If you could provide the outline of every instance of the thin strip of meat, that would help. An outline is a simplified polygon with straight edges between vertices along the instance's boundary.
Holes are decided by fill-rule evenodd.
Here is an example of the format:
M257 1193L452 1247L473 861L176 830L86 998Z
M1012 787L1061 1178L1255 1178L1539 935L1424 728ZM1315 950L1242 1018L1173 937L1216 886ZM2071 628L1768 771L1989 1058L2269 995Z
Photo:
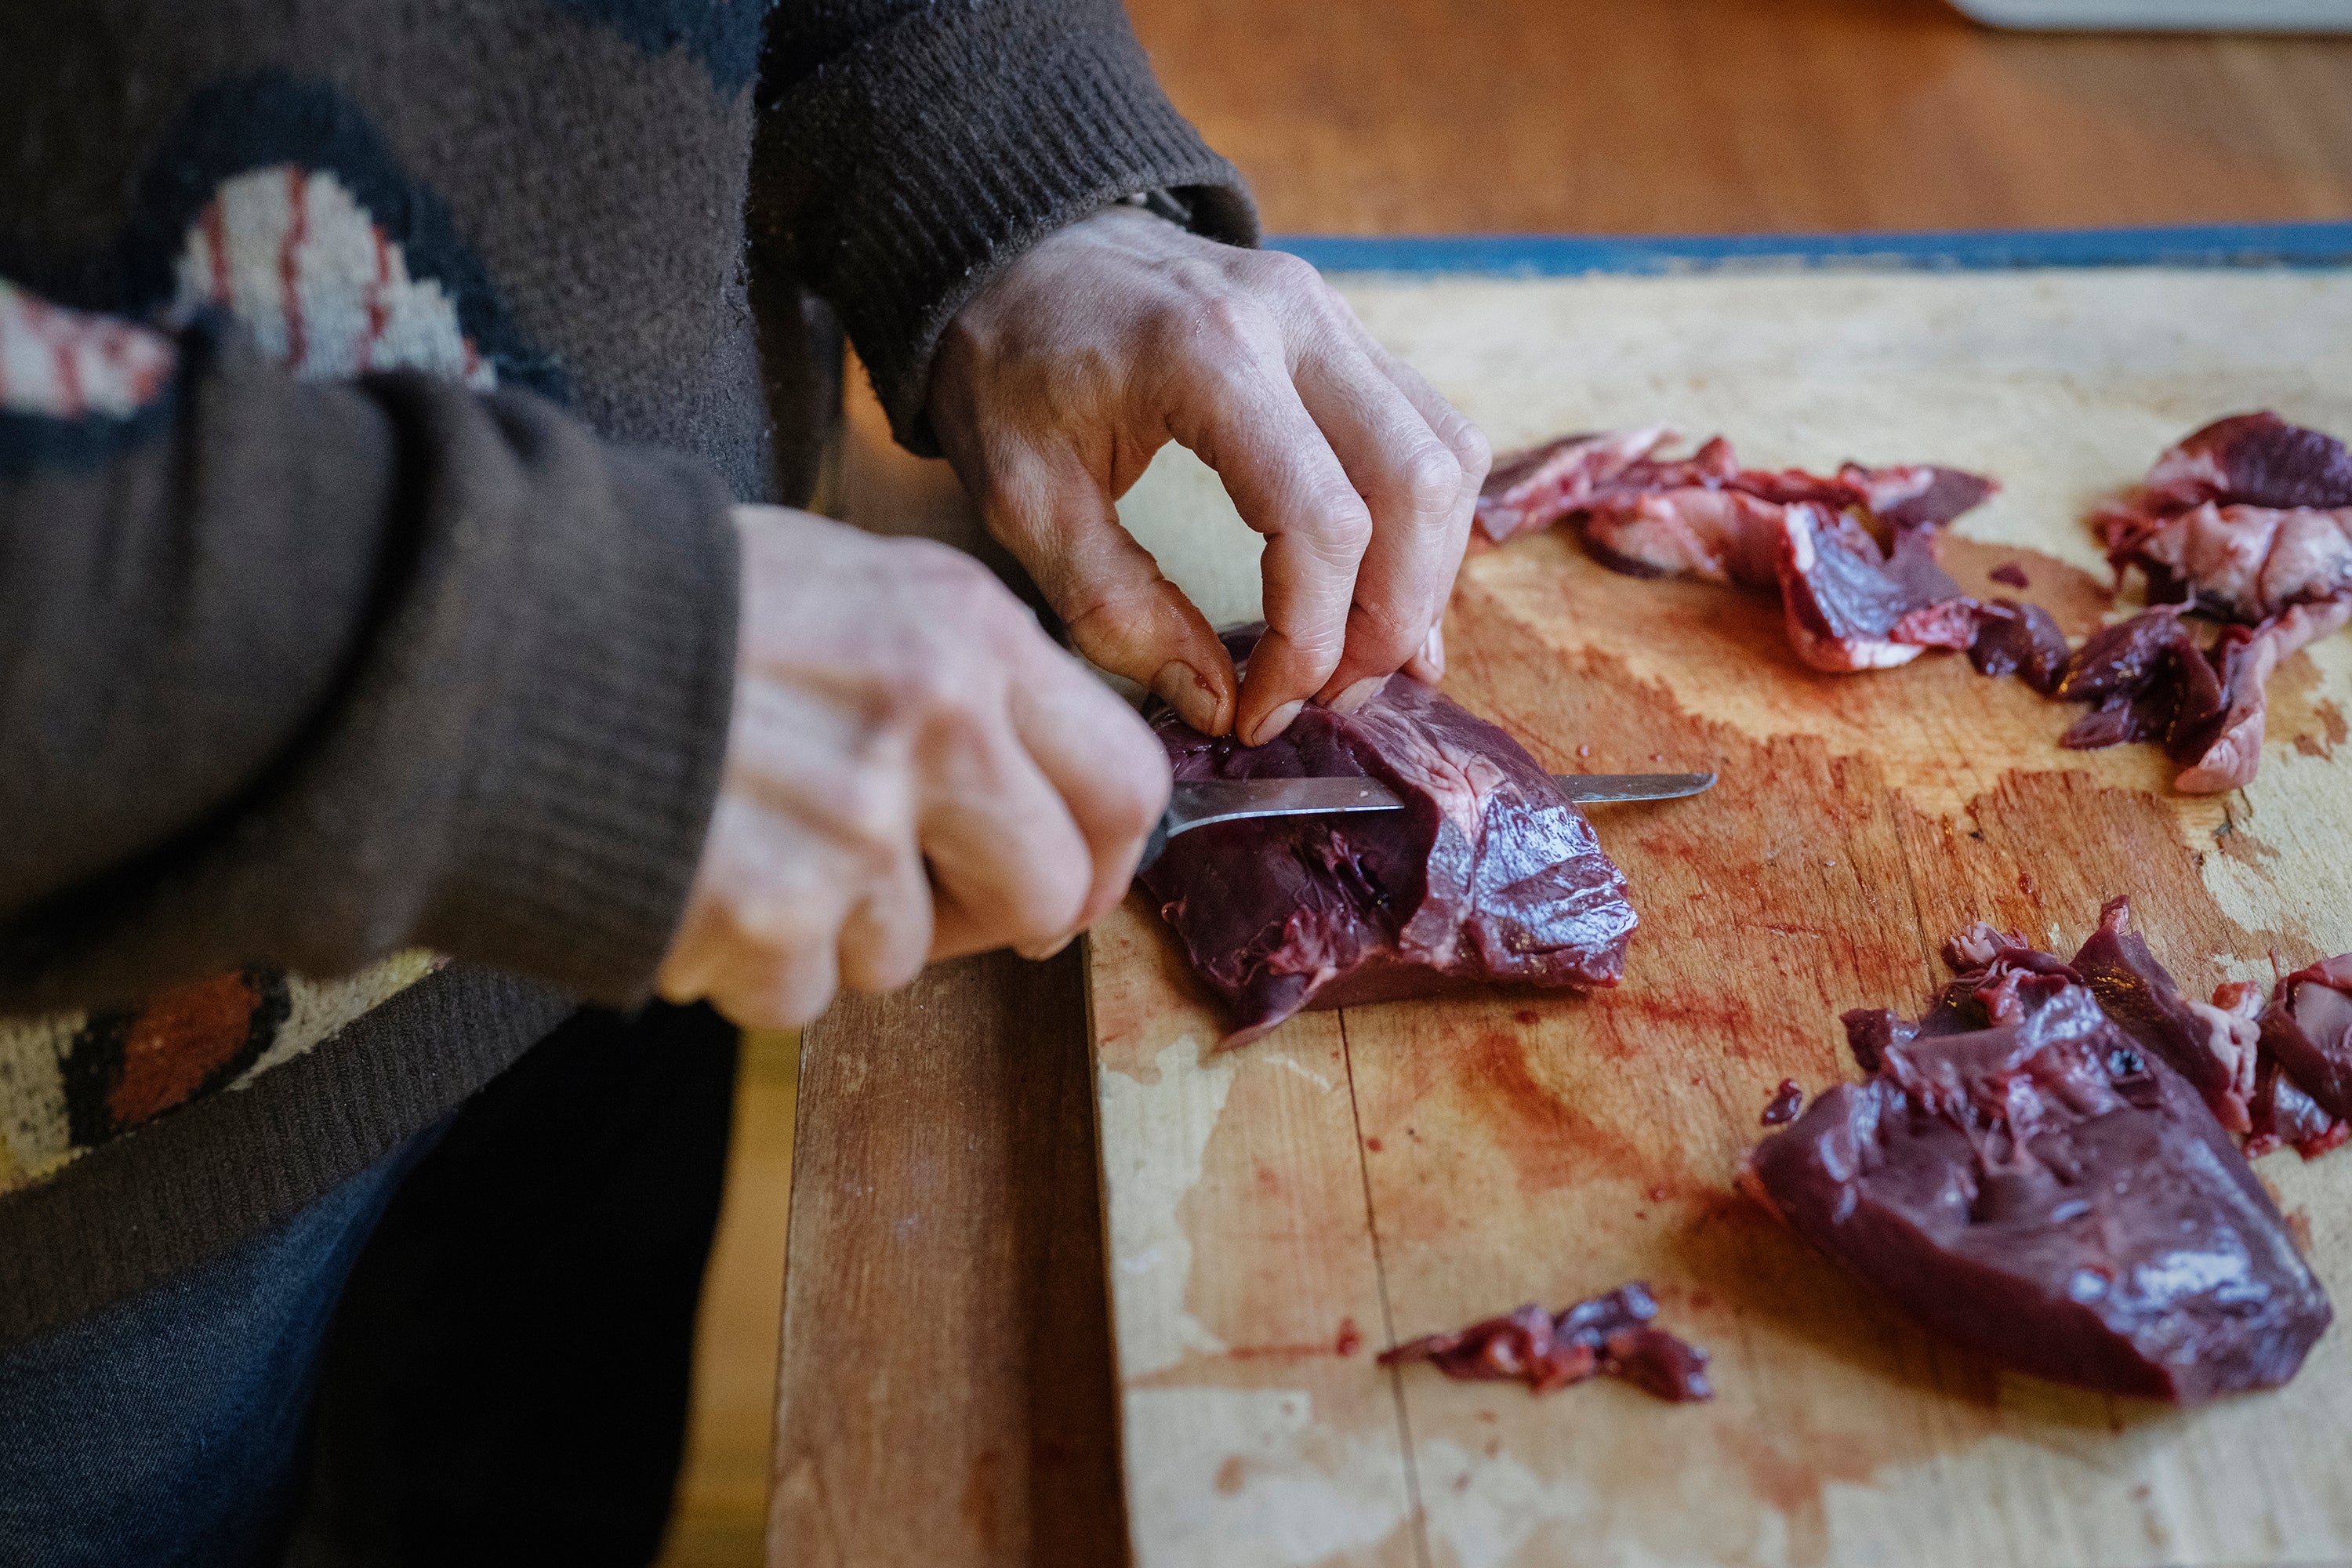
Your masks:
M1475 525L1487 540L1498 543L1522 531L1540 528L1587 505L1629 467L1675 437L1671 427L1660 425L1622 431L1573 435L1500 458L1491 468L1475 508Z
M1601 1373L1631 1383L1664 1400L1681 1402L1711 1399L1706 1352L1651 1325L1659 1309L1644 1283L1632 1282L1604 1295L1580 1301L1555 1317L1535 1302L1453 1331L1424 1336L1384 1352L1377 1359L1383 1368L1425 1361L1456 1380L1525 1381L1535 1394L1547 1394Z
M1179 780L1372 776L1406 800L1403 811L1338 816L1255 819L1213 824L1177 837L1139 879L1184 945L1192 971L1233 1009L1232 1045L1254 1038L1298 1011L1432 994L1477 983L1584 988L1617 984L1635 919L1620 869L1601 851L1589 823L1545 770L1511 737L1408 677L1399 676L1353 714L1309 704L1277 741L1255 749L1195 732L1162 704L1147 710ZM1224 635L1237 665L1244 667L1262 626Z
M2249 1103L2255 1089L2260 1000L2232 987L2228 1007L2186 998L2139 932L2132 929L2129 897L2120 895L2105 901L2097 926L2070 964L2111 1020L2197 1089L2221 1124L2237 1133L2250 1131Z

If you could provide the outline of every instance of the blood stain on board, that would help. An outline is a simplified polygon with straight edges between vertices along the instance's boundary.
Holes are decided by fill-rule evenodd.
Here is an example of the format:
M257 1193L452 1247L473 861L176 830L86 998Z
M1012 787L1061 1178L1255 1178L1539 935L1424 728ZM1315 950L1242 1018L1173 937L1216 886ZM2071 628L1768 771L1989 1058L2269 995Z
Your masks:
M2328 759L2352 734L2343 709L2335 701L2319 694L2325 678L2307 650L2300 650L2281 663L2269 683L2265 729L2272 739L2289 739L2302 756Z

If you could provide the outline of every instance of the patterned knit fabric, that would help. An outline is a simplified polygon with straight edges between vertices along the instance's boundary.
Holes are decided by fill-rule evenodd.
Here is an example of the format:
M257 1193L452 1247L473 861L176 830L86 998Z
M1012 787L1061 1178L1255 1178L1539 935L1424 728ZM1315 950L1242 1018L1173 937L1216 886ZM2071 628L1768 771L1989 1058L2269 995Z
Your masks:
M766 498L823 436L770 416L822 405L777 384L821 295L849 329L904 437L918 444L932 346L952 311L1021 247L1106 201L1145 188L1181 192L1205 231L1246 243L1255 219L1237 182L1158 93L1115 0L56 0L0 7L0 1338L37 1331L195 1262L296 1207L465 1098L582 998L623 1005L644 996L689 885L724 754L736 599L730 500Z

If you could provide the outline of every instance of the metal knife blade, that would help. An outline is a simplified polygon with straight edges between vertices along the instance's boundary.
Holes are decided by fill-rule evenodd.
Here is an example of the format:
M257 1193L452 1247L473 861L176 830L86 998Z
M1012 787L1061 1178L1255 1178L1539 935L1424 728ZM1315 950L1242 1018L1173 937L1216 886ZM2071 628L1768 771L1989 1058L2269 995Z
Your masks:
M1173 837L1213 823L1246 818L1330 815L1402 809L1402 801L1377 780L1360 778L1180 781L1172 788L1169 808L1148 843L1139 865L1151 865ZM1676 799L1704 792L1717 783L1716 773L1685 773L1553 775L1571 802L1590 804Z

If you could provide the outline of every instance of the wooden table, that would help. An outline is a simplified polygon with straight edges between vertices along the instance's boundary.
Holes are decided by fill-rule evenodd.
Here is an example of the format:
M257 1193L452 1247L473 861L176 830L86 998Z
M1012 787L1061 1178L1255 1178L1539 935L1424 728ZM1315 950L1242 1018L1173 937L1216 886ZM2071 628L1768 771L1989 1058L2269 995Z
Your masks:
M2352 216L2352 42L2022 37L1979 32L1930 0L1678 0L1673 6L1593 0L1373 0L1307 8L1269 0L1130 0L1137 25L1174 98L1250 175L1275 230L1360 232L1473 230L1722 231L2242 221ZM1082 980L1076 950L1043 965L995 955L940 966L898 997L846 999L805 1032L768 1555L773 1564L1111 1564L1125 1558ZM871 407L853 408L843 493L853 516L898 527L969 526L950 479L881 443Z

